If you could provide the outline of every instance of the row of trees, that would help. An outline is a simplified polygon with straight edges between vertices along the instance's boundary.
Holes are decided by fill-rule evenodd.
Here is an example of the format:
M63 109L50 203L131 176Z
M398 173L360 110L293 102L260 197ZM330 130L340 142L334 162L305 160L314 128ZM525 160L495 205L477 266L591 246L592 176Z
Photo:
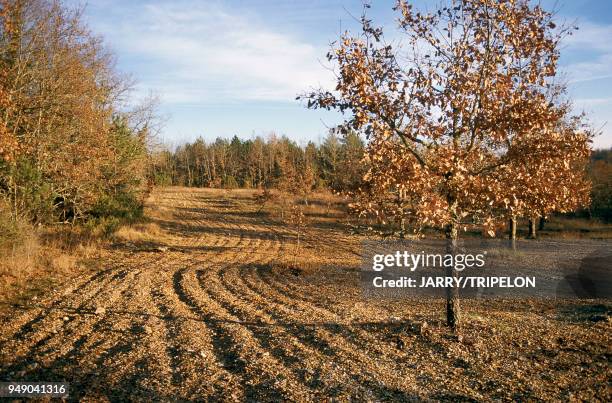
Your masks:
M55 0L0 0L0 194L14 217L24 216L36 222L67 220L110 214L132 214L138 207L146 190L146 172L148 157L148 140L150 136L151 108L146 106L128 110L124 104L130 81L115 71L113 55L105 49L101 39L93 35L82 21L80 10L71 10Z
M204 187L216 187L275 188L288 191L309 191L316 188L327 187L337 191L349 191L357 188L365 171L362 161L364 154L364 143L356 133L351 131L342 136L332 130L320 145L310 142L303 148L285 136L279 137L272 135L265 139L260 137L250 140L242 140L235 136L230 140L218 138L213 143L206 143L201 137L194 142L182 145L173 152L167 150L155 153L150 173L157 185L174 185Z

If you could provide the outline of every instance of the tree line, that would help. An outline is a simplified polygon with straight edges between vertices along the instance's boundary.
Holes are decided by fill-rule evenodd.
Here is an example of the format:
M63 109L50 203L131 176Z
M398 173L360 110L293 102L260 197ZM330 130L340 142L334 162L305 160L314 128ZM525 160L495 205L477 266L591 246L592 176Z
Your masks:
M22 217L38 223L77 220L117 215L126 217L137 215L147 190L146 174L149 160L148 143L153 130L152 104L147 102L137 107L129 107L127 96L132 81L115 70L114 55L105 48L102 39L92 34L84 23L80 9L71 9L59 2L48 0L0 0L0 207L15 219Z
M365 144L357 133L351 131L342 135L332 129L320 145L310 142L304 146L300 146L294 141L285 136L277 136L272 134L266 138L258 137L246 140L242 140L236 136L230 139L219 138L209 143L200 138L191 143L183 144L173 151L167 150L154 153L151 166L151 178L156 185L172 185L202 187L247 188L274 188L286 191L300 191L307 192L319 188L329 188L336 191L350 191L357 188L365 171L363 160Z
M301 192L323 189L353 195L368 184L364 180L370 165L365 155L367 145L355 131L341 132L338 128L330 131L319 145L311 141L302 147L286 136L271 134L266 138L259 136L253 139L243 140L236 136L230 139L219 137L208 143L201 137L192 142L187 142L172 150L166 149L152 153L148 174L151 182L157 186L173 186L231 188L274 188L286 191ZM588 218L598 218L605 222L612 221L612 182L612 149L593 150L586 171L591 185L590 202L569 215ZM548 216L557 212L549 209L528 215L535 217L529 225L534 237L537 226L542 231ZM401 202L400 193L391 186L386 194L391 205Z
M592 182L591 199L591 203L587 212L588 217L595 217L600 219L605 222L612 222L612 148L593 151L588 171Z

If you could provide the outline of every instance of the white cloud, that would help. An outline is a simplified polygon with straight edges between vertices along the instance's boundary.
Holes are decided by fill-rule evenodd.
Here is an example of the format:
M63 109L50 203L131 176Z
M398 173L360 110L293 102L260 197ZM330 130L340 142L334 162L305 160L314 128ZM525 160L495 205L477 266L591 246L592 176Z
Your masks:
M574 100L574 105L577 107L582 108L586 108L595 106L608 105L612 105L612 98L579 98Z
M594 140L594 144L595 148L607 148L612 147L612 131L610 125L612 106L612 97L595 97L593 98L576 98L574 101L574 110L577 112L586 112L590 126L600 133Z
M579 25L579 30L574 32L573 34L565 39L565 50L572 52L579 52L583 54L588 51L593 57L587 61L578 61L568 64L564 70L569 74L570 83L576 83L603 79L612 78L612 46L612 25L603 25L586 22Z
M601 148L612 146L612 131L609 124L612 117L612 100L609 96L610 92L609 84L612 80L612 25L605 25L588 22L583 22L578 24L580 28L564 41L565 46L562 50L562 54L569 62L564 65L562 70L567 73L570 92L581 95L574 99L575 112L585 111L594 128L601 131L601 135L595 138L594 147Z
M112 24L102 28L113 44L123 54L128 54L152 65L150 77L139 77L141 90L152 89L160 94L164 103L194 103L248 101L292 101L296 95L311 87L330 86L333 76L319 62L326 50L265 26L257 15L231 14L221 7L201 2L189 2L189 4L150 4L142 8L138 14L118 23L115 19Z
M609 40L612 38L612 25L604 25L588 22L578 23L579 29L573 32L573 34L565 39L565 44L569 47L578 49L587 48L604 52L612 52L612 41Z

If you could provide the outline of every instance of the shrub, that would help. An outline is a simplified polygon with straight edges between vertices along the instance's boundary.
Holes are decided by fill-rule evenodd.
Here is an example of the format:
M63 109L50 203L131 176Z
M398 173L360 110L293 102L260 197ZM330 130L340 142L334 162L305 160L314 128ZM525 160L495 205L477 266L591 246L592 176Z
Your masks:
M14 246L22 243L24 236L23 227L20 222L15 220L10 214L6 204L4 202L0 204L0 249L12 249Z
M143 214L143 205L137 196L131 193L120 193L113 195L106 195L101 197L89 214L92 218L115 217L127 222L134 222L141 218Z
M138 222L143 216L143 204L139 198L132 193L120 193L113 195L106 195L100 198L92 210L88 212L85 227L90 233L101 236L107 237L113 234L122 224Z
M47 223L56 220L58 216L55 210L55 200L57 196L53 190L51 183L47 182L43 176L42 172L38 170L33 162L25 158L19 158L14 165L4 166L2 170L6 176L4 181L7 185L6 194L10 201L10 205L14 214L21 216L36 223Z
M223 188L228 189L235 189L239 187L239 185L234 176L228 175L223 178Z

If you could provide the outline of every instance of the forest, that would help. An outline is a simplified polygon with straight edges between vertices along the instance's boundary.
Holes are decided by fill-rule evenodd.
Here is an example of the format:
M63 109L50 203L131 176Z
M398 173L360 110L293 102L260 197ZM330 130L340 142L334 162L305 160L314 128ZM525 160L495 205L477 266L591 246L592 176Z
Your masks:
M279 136L272 134L265 139L259 136L252 140L242 140L236 136L231 139L218 138L208 144L201 138L191 143L180 145L174 152L168 151L154 153L152 157L151 175L156 185L165 185L225 188L277 188L281 190L289 190L296 187L309 191L317 189L328 189L339 192L346 192L357 189L366 169L362 161L365 149L363 140L354 132L350 131L345 134L332 130L320 145L310 141L304 148L285 135Z
M79 11L70 9L57 2L37 1L2 1L0 20L0 181L2 224L5 234L11 221L22 221L45 224L68 221L80 222L112 216L128 218L137 216L147 191L146 177L150 154L149 143L152 133L152 103L131 106L126 101L132 82L116 70L114 56L105 47L101 39L90 32L83 22Z

